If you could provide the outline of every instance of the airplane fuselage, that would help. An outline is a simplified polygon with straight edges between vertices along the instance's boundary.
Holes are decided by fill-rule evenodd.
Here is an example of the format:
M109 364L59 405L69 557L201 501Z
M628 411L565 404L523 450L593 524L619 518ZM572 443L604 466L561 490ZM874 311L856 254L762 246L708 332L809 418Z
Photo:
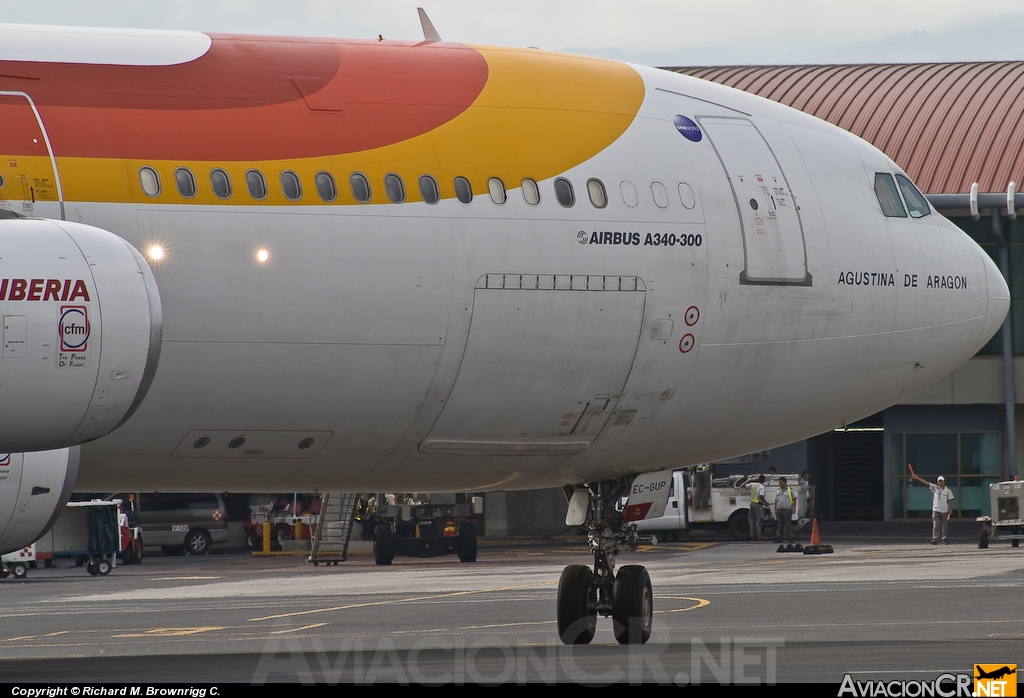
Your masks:
M443 43L357 42L179 34L157 42L140 59L133 38L76 36L59 56L56 36L44 35L35 54L0 60L0 107L22 130L0 134L0 203L18 214L79 222L113 232L147 255L159 292L163 322L159 364L144 400L120 428L83 446L78 490L459 490L518 489L597 480L755 451L805 438L878 411L922 389L971 357L1001 325L1009 297L996 267L968 236L937 214L883 216L875 178L902 173L897 165L865 142L813 117L741 92L663 71L531 50L479 48ZM0 297L5 316L29 300ZM0 279L23 277L0 260Z

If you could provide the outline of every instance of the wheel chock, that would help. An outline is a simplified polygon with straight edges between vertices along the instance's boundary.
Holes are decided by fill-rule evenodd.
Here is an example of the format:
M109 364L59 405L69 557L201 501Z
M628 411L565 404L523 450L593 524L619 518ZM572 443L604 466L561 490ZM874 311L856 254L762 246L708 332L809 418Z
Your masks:
M834 552L832 546L828 545L818 545L816 546L810 545L803 548L803 554L808 555L830 554Z

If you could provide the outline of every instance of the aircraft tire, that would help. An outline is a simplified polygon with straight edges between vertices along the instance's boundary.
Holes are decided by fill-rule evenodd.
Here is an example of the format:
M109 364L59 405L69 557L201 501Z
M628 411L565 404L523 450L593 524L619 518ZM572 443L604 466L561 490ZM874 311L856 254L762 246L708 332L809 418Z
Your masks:
M653 623L653 595L649 574L642 565L629 565L621 567L616 575L613 587L613 626L617 642L621 644L642 644L647 642L650 637Z
M462 522L459 529L458 550L458 555L461 562L475 562L477 558L477 534L474 522Z
M392 530L390 524L380 524L375 527L374 541L373 545L374 551L375 564L380 565L391 565L394 557L395 551L394 535Z
M559 637L564 644L571 645L575 644L580 645L588 644L594 639L597 619L595 590L593 584L593 573L590 568L584 565L570 565L563 570L558 585L556 614Z

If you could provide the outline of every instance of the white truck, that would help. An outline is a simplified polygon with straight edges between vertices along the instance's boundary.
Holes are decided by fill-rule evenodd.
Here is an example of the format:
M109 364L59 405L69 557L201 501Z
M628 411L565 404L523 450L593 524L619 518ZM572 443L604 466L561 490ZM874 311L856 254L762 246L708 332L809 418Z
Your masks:
M638 531L678 540L679 534L692 530L727 530L732 540L748 540L750 532L748 517L750 502L750 483L756 482L758 475L732 475L725 477L714 477L714 465L707 465L706 475L702 476L698 466L674 471L667 505L663 517L636 521ZM807 499L798 474L765 475L766 504L761 523L762 537L774 536L776 528L773 507L780 477L784 477L797 499L793 514L793 531L799 530L809 522L806 517ZM701 477L710 477L710 498L703 502L695 501L694 480Z

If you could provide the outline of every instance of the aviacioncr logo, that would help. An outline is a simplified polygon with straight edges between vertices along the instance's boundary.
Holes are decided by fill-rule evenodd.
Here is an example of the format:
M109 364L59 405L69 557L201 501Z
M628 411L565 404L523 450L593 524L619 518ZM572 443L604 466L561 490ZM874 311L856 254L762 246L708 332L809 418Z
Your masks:
M60 351L73 351L80 352L86 350L91 329L88 317L88 312L86 306L61 306L58 325L58 330L60 337Z

